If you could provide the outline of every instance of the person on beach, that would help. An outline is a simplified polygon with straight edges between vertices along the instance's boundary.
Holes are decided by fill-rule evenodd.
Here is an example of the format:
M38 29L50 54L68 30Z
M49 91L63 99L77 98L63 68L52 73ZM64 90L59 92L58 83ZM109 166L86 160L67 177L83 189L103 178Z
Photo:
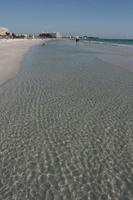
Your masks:
M79 43L79 39L78 35L75 39L77 45L78 41Z
M76 38L76 43L79 42L79 38Z

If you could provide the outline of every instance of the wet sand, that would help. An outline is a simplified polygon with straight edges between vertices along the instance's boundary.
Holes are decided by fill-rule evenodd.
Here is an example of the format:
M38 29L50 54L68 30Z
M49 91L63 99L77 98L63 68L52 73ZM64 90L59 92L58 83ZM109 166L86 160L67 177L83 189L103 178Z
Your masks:
M22 40L24 39L17 40L13 40L9 39L11 40L0 40L0 86L8 80L15 76L19 69L21 61L23 57L31 47L35 45L40 43L40 40Z
M50 41L47 45L34 48L24 59L21 69L16 77L2 87L0 91L0 195L0 199L5 200L9 199L14 200L54 200L66 199L87 200L133 200L133 97L133 74L112 64L103 61L96 57L96 54L77 46L72 42Z

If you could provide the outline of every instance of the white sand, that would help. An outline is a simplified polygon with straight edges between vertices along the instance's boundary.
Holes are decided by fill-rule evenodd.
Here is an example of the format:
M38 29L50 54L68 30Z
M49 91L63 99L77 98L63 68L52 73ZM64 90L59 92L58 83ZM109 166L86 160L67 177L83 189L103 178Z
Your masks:
M9 79L10 79L18 72L20 65L20 63L23 57L28 50L35 45L41 43L41 40L28 40L24 39L20 40L21 39L17 40L18 39L13 40L9 39L11 40L0 40L0 85L1 85Z

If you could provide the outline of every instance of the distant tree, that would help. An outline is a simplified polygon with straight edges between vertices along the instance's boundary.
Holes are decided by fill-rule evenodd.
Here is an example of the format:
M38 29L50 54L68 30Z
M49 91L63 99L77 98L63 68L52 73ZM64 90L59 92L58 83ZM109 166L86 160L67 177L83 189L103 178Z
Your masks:
M25 36L24 35L20 35L19 37L20 39L24 39Z
M14 38L18 38L17 37L15 33L12 33L12 37Z
M10 36L10 33L8 32L6 32L6 36Z
M52 35L49 33L42 33L38 35L40 36L38 37L43 38L52 38Z

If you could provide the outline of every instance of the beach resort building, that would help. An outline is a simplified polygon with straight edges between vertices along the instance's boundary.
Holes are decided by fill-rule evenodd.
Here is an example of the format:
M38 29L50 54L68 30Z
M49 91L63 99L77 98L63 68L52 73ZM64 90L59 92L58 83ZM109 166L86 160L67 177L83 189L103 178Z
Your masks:
M55 34L56 38L61 38L62 36L60 32L56 32Z
M63 36L59 33L61 32L52 32L47 34L51 35L52 38L61 38Z
M39 36L43 38L62 38L62 35L58 32L44 32L39 35Z
M4 28L0 27L0 36L4 36L8 33L8 29L6 28Z

